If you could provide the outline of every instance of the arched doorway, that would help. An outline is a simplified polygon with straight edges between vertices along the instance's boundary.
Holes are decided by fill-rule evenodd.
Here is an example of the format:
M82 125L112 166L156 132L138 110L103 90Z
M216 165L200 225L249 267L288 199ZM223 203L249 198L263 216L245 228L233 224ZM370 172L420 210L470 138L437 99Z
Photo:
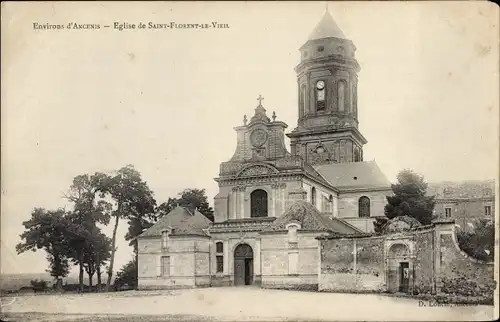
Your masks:
M396 292L409 293L411 287L412 275L411 270L413 265L410 259L410 251L409 247L405 244L401 243L395 243L389 248L387 261L388 279L388 290L391 292Z
M253 276L254 272L253 267L253 251L251 247L247 244L240 244L235 248L234 255L234 285L251 285L253 282Z
M259 189L257 189L252 192L250 196L251 198L251 216L252 218L257 217L267 217L268 215L268 199L267 192L263 190Z

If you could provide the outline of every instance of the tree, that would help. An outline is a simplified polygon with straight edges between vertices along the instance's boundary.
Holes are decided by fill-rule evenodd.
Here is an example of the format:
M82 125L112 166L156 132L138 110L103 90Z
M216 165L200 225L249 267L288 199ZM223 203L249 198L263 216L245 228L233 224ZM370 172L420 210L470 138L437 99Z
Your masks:
M50 275L57 279L57 285L60 291L62 286L59 279L61 277L65 277L69 272L68 256L69 252L69 244L68 244L70 233L69 229L70 225L65 211L61 209L53 211L49 211L42 208L35 208L32 212L30 220L22 222L26 230L20 235L22 242L16 245L16 250L18 254L30 250L35 252L39 249L43 249L47 254L47 259L49 262L49 267L48 271Z
M114 282L114 288L119 289L126 285L133 288L136 288L138 284L137 269L137 260L133 259L122 267L120 271L117 274L117 276Z
M473 231L458 230L457 234L457 238L459 246L465 253L474 258L485 261L493 261L494 257L494 250L495 228L491 220L481 219L474 223L474 227Z
M139 213L148 213L150 204L156 205L151 191L143 181L139 172L135 170L132 165L127 165L117 171L115 175L104 181L102 185L104 191L109 194L116 203L116 208L112 212L112 216L115 220L111 242L112 244L110 262L108 269L108 274L106 286L106 291L108 291L111 283L113 271L115 251L116 251L116 236L119 220L131 218L134 216L140 216Z
M383 234L383 228L388 221L387 217L376 217L374 223L374 232L377 234Z
M101 266L105 264L109 260L111 256L111 239L106 236L105 234L99 233L97 237L94 242L95 252L95 269L97 276L97 292L100 292L102 272L101 274Z
M178 194L179 198L170 198L166 203L162 203L157 209L160 217L167 214L178 205L181 206L186 206L186 207L191 205L197 208L197 210L210 220L214 222L214 211L210 206L206 194L205 189L198 189L186 189Z
M156 219L160 218L172 211L179 203L179 200L176 198L168 198L168 201L166 202L161 203L156 209L157 217ZM181 193L177 194L180 195Z
M154 198L153 193L148 187L146 182L141 182L138 186L138 192L135 198L131 202L129 206L130 212L128 219L128 231L125 236L125 240L129 241L129 245L134 247L135 261L138 262L138 246L136 237L140 235L145 230L153 225L155 217L156 201Z
M427 184L424 180L423 176L419 175L408 169L405 169L399 173L397 177L398 183L391 185L394 195L395 196L387 196L387 203L384 209L384 212L387 218L390 219L400 216L409 216L418 220L421 224L426 225L431 223L433 217L434 201L434 196L426 196Z
M70 244L71 248L71 257L74 264L79 265L79 277L80 291L83 292L83 282L84 266L87 264L87 273L92 272L92 264L87 263L93 257L92 251L95 246L90 243L97 241L100 232L95 225L98 223L106 225L110 222L110 212L113 206L108 202L102 199L105 195L105 183L109 181L109 176L98 172L92 175L87 174L76 176L73 181L68 193L65 197L74 204L74 209L72 213L69 217L73 226ZM85 263L84 257L88 259Z
M94 231L90 236L85 248L84 253L83 259L84 265L83 264L85 270L88 275L89 283L89 288L92 289L93 283L93 277L97 272L97 282L98 286L97 289L98 291L101 283L101 274L100 267L110 258L111 254L111 240L106 235L102 233L98 227L95 227Z

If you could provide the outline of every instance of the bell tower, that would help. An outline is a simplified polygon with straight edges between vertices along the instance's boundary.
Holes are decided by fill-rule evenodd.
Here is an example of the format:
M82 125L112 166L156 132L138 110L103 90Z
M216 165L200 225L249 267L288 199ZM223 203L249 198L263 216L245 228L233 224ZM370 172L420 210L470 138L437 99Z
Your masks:
M291 141L291 151L293 155L298 155L311 164L358 162L363 160L362 146L367 142L358 129L357 85L360 68L355 56L356 48L352 41L348 39L327 10L306 42L299 50L301 55L301 61L295 69L297 74L298 96L298 126L291 133L287 134Z

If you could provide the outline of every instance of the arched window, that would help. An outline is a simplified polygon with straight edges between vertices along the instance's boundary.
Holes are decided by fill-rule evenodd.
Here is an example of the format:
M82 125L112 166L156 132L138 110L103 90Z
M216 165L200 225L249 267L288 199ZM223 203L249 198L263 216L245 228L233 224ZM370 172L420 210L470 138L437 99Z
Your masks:
M364 196L363 196L359 198L358 206L359 216L360 217L370 217L370 200L368 197Z
M259 189L257 189L251 193L251 217L267 217L268 215L268 207L267 192L263 190Z
M311 192L311 202L313 206L316 206L316 191L315 187L312 187Z
M346 83L344 80L340 80L338 83L337 87L338 105L338 110L341 111L345 111L346 109L346 87L347 89Z
M316 83L316 89L315 87L316 93L316 109L317 111L321 111L325 109L326 105L326 85L324 81L321 80Z
M329 212L332 213L333 213L333 195L330 195L328 200L329 208Z
M223 271L224 266L223 243L221 242L217 242L216 245L216 272L218 273L222 273Z

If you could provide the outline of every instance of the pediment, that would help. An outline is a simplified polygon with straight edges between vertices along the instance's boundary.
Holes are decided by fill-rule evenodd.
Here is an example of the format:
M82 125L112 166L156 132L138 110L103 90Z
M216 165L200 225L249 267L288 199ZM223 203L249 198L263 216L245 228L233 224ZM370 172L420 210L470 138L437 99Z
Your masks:
M241 170L237 175L237 177L258 176L268 175L275 174L279 173L279 170L272 166L267 164L260 163L258 164L253 164L246 167Z

